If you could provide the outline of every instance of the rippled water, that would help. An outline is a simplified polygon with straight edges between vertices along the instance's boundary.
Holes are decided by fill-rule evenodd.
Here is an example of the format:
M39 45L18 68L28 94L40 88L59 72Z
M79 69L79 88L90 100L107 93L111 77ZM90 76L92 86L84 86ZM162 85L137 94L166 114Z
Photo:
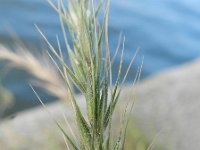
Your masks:
M110 42L111 50L113 50L116 45L119 33L122 31L126 35L125 52L125 65L127 65L134 53L134 52L138 46L141 50L136 60L136 65L141 64L141 58L144 54L143 78L165 68L172 67L191 60L200 56L200 8L199 10L200 1L196 0L116 0L111 0L110 16L109 20L110 36ZM10 38L13 31L24 42L31 45L39 47L39 45L43 46L43 42L41 37L33 25L36 24L41 28L52 42L54 42L56 34L60 35L60 27L57 15L50 7L45 0L0 0L0 43L11 45ZM16 74L16 78L10 79L4 82L5 85L15 92L18 97L24 99L29 99L30 92L26 92L26 87L20 75ZM127 80L130 81L133 79L132 73Z

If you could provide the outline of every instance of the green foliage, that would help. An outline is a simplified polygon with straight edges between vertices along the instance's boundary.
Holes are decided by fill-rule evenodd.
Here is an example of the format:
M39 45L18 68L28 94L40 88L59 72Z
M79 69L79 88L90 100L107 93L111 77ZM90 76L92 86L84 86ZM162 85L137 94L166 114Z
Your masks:
M0 85L0 120L1 118L4 114L6 110L6 109L10 108L13 104L14 103L13 98L13 96L11 92L4 88Z
M166 145L164 146L159 143L159 135L155 136L151 141L147 138L145 133L144 132L141 128L136 121L136 119L132 118L130 121L130 122L127 129L127 136L125 144L125 149L138 150L169 150Z
M53 1L48 0L53 9L55 9L59 16L62 30L70 63L69 65L65 63L61 52L59 40L57 40L59 49L57 50L53 47L37 26L39 31L44 38L52 52L57 58L60 61L62 68L58 67L58 65L49 52L49 55L59 70L69 90L71 96L71 100L76 117L76 119L78 130L79 140L75 143L74 139L69 136L57 122L56 123L64 135L71 148L78 150L107 150L111 149L118 150L124 148L124 142L125 130L127 125L128 119L125 121L118 137L115 142L111 134L113 113L114 111L120 95L121 89L119 85L121 78L121 74L123 58L124 44L124 40L122 47L121 58L116 83L115 81L113 89L112 87L112 65L115 60L115 55L111 60L108 44L108 15L110 0L104 1L104 2L100 0L97 4L92 0L68 0L68 6L66 9L62 0L58 0L58 5L54 5ZM73 86L75 86L84 96L86 103L86 107L87 115L84 117L82 111L78 104L73 91ZM101 25L98 21L98 16L100 11L104 12L103 22ZM126 74L122 80L122 84L124 82L134 59L131 62ZM69 43L66 32L66 28L68 29L72 46ZM120 46L120 42L116 51L116 55ZM105 4L105 11L103 9Z

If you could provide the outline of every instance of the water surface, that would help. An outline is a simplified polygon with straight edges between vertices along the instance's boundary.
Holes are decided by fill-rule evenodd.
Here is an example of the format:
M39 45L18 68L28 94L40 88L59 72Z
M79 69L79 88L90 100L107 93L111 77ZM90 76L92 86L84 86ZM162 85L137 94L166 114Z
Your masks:
M144 55L143 77L146 77L161 70L182 64L200 56L200 48L199 44L200 40L200 8L199 10L200 1L196 0L122 0L111 0L111 4L109 21L110 37L110 45L113 54L117 43L119 34L121 30L126 37L124 66L127 66L138 46L141 50L136 59L135 64L128 78L128 82L132 81L134 77L133 73L136 68L136 66L140 64L142 56ZM36 47L39 51L44 47L44 42L34 26L36 23L47 36L51 42L55 45L55 35L61 36L59 21L57 15L50 7L45 0L0 0L0 43L12 46L11 37L13 32L25 43L30 46ZM19 72L15 72L14 75L9 75L4 79L3 84L8 88L14 92L18 99L32 100L36 98L31 93L32 91L28 90L23 75Z

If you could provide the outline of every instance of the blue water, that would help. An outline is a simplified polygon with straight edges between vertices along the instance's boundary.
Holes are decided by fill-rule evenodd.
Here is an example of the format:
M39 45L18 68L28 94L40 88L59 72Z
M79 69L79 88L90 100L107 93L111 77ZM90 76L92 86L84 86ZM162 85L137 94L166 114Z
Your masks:
M113 53L116 45L119 34L121 31L126 36L124 65L127 66L131 59L137 47L140 47L140 52L136 58L135 65L131 70L135 70L136 66L140 64L142 56L144 55L143 78L161 70L184 63L200 56L200 8L199 10L200 1L196 0L119 0L111 0L111 4L109 21L110 37L110 46ZM10 45L12 46L11 37L13 32L25 43L30 46L37 47L44 47L44 42L34 26L34 24L37 24L50 40L50 41L54 43L56 34L61 35L60 31L60 27L57 15L50 7L45 0L0 0L0 43ZM30 92L28 92L22 77L16 75L16 78L8 79L3 82L5 86L12 90L19 98L26 99L30 99ZM134 71L132 71L127 80L130 82L134 77L133 75Z

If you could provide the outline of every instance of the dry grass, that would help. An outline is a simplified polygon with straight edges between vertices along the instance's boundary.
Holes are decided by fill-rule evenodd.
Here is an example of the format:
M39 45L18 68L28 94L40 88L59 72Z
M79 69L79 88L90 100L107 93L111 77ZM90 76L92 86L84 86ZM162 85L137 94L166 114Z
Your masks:
M34 85L42 88L46 90L57 97L62 100L65 100L68 96L62 80L59 75L57 71L51 62L47 57L41 56L35 56L26 49L20 46L17 46L15 51L13 51L1 45L0 46L0 61L5 61L5 65L6 64L3 68L4 74L6 70L7 74L11 69L16 68L20 68L26 71L35 77L38 80L31 80L30 83Z

